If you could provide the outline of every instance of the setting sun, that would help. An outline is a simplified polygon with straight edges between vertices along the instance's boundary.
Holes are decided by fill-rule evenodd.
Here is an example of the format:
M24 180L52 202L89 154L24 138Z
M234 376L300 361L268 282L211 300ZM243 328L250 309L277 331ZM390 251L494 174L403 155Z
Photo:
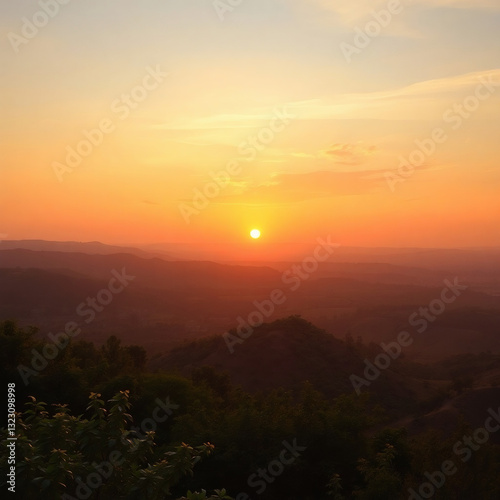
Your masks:
M250 235L253 239L257 239L260 238L261 234L259 230L257 229L253 229L252 231L251 229Z

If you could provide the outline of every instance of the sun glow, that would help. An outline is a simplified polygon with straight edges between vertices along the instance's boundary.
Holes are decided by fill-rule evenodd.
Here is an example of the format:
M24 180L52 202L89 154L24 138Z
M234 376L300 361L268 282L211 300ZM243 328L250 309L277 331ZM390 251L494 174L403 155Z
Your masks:
M257 229L253 229L252 231L251 229L250 235L253 239L257 239L260 238L261 234L259 230Z

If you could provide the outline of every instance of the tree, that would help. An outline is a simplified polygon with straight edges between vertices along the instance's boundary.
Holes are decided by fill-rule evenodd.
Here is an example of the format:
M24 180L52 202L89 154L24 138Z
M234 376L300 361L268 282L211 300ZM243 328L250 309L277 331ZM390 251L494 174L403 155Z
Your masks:
M396 455L396 451L393 445L386 444L384 449L378 453L373 461L369 461L365 459L360 459L358 468L365 480L366 484L365 488L355 493L355 497L364 500L385 500L391 498L398 498L402 485L402 481L400 476L394 469L393 463Z
M76 498L123 499L138 499L147 498L153 500L165 499L171 493L171 489L183 476L192 474L195 464L203 457L209 456L213 450L213 445L206 443L194 448L184 443L172 449L159 449L154 440L154 431L139 436L137 431L130 428L132 421L128 391L120 391L105 405L99 394L91 393L88 408L89 418L71 416L66 405L55 405L55 413L50 416L45 404L32 397L25 412L17 415L17 427L20 432L17 443L17 456L22 458L17 463L16 493L22 498L57 498L72 500ZM207 497L205 491L186 494L188 500L209 499L229 499L224 490L219 490L215 496ZM1 453L5 455L8 450L4 443ZM1 456L2 463L7 463L7 456Z

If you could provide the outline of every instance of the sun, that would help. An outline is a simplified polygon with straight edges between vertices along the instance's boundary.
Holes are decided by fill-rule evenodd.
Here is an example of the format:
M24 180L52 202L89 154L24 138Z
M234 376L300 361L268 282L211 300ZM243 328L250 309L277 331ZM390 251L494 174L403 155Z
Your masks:
M254 229L250 231L250 235L253 239L257 239L260 238L261 234L261 233L258 229Z

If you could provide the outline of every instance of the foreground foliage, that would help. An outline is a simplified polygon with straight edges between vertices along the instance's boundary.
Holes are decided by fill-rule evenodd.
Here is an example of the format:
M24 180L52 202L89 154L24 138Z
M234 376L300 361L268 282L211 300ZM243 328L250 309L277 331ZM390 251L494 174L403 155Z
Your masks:
M214 448L209 442L194 448L184 443L169 451L160 448L155 444L153 432L148 432L143 436L138 436L137 431L129 429L132 419L130 413L129 391L120 391L110 400L107 408L100 394L91 393L87 418L72 416L66 405L55 405L54 412L50 415L46 404L32 397L25 412L18 415L17 424L20 435L17 444L17 455L21 457L17 464L17 492L21 498L53 498L72 499L76 498L123 499L163 499L170 495L172 486L185 476L193 473L194 466L201 458L209 456ZM223 490L208 498L205 493L188 493L188 500L228 498Z

